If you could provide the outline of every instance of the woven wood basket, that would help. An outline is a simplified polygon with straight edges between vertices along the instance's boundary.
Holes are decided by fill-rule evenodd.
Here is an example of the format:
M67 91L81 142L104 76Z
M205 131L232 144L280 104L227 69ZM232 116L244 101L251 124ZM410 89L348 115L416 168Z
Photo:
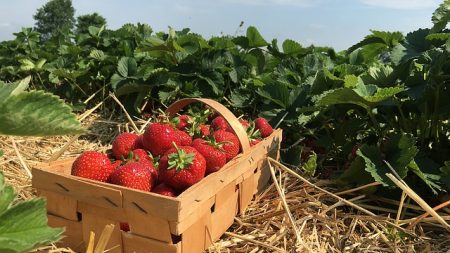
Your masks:
M41 163L33 169L33 185L40 195L47 198L48 217L50 226L66 228L65 236L59 244L80 252L84 251L89 241L90 231L100 235L106 224L116 224L115 229L107 247L113 249L108 252L121 253L201 253L225 232L231 226L236 215L244 212L253 198L267 186L270 176L267 161L268 156L278 159L282 132L279 128L274 130L273 134L251 148L246 133L235 116L225 107L214 100L197 98L199 99L182 99L172 104L166 111L170 115L174 115L184 107L194 102L204 103L214 109L226 119L238 136L243 152L229 162L218 172L211 174L175 198L167 197L149 192L145 192L114 185L81 178L70 175L72 163L76 158L70 158L48 163ZM131 228L129 232L120 231L119 222L127 222Z

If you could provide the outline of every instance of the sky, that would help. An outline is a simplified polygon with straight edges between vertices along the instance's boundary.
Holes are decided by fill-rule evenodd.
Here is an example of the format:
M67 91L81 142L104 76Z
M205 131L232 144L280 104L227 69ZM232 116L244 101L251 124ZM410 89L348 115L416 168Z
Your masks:
M319 46L331 46L339 50L345 49L358 42L372 30L399 31L406 33L420 28L431 27L431 15L441 1L437 0L72 0L76 16L96 12L105 17L110 29L116 29L127 23L147 23L156 31L167 31L169 26L179 29L187 27L207 38L221 34L236 35L244 35L247 26L255 26L267 41L277 38L280 44L286 38L292 39L305 46L312 44ZM36 10L47 2L46 0L0 0L0 41L14 38L13 33L19 31L21 27L33 27L35 22L32 17ZM240 28L241 20L244 25Z

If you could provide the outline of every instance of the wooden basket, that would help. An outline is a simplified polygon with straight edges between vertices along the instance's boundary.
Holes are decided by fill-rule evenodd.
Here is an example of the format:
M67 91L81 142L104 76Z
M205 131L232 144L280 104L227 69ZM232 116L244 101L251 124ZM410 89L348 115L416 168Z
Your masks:
M282 132L279 128L274 130L273 134L251 148L246 133L235 116L226 108L218 102L208 99L182 99L171 105L166 112L173 115L190 103L201 102L211 107L224 117L232 127L239 138L243 152L229 162L219 171L209 175L201 181L174 198L77 177L70 175L71 166L75 158L71 158L48 163L43 163L33 169L33 185L41 196L46 197L49 222L50 226L66 227L65 236L61 242L62 246L69 247L77 251L85 251L91 231L95 232L97 240L106 224L115 224L115 230L106 248L114 248L107 252L142 253L200 253L216 240L232 225L236 214L243 213L255 195L264 189L270 178L267 160L268 156L278 159ZM127 222L131 228L129 232L120 231L119 222Z

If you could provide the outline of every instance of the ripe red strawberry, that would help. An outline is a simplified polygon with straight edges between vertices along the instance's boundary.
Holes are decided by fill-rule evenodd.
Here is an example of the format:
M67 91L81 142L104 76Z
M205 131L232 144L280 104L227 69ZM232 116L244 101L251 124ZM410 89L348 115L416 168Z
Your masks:
M135 148L137 141L139 137L137 134L129 133L125 132L118 135L115 139L112 144L112 152L115 158L118 159L122 159L127 157L130 151L131 151Z
M177 130L173 128L170 124L160 123L153 123L148 126L143 135L143 141L144 147L148 150L155 156L163 155L168 149L172 148L173 142L177 145L181 145L181 140L178 133L177 135Z
M261 139L254 139L250 140L251 147L252 146L253 146L259 143L260 141L261 143Z
M120 222L120 230L127 232L131 231L130 230L129 223L124 222Z
M136 162L132 162L119 167L111 174L110 179L111 183L139 190L146 191L150 191L152 188L154 180L153 176L148 168L142 163Z
M228 122L227 122L223 116L218 116L214 118L211 123L211 127L215 130L224 130L232 132L233 131L231 127Z
M211 131L210 133L210 125L204 124L200 124L199 127L199 131L201 135L201 137L205 137L210 135Z
M194 148L189 146L181 146L169 149L160 159L159 164L160 181L173 188L176 190L184 190L198 182L205 176L206 164L205 158Z
M158 177L158 172L155 167L154 163L153 158L146 150L140 149L136 149L132 151L133 155L132 159L130 160L133 162L138 162L142 164L151 172L154 185L157 181Z
M218 171L226 164L226 154L223 148L223 143L218 143L213 139L207 141L203 139L198 138L193 141L192 145L197 151L203 155L206 161L206 174Z
M271 126L265 118L260 117L255 120L255 128L258 129L261 134L262 137L264 138L269 136L272 134L273 130L272 126Z
M143 140L143 135L139 135L135 143L135 147L134 145L133 149L144 149Z
M74 162L72 166L71 173L72 175L90 179L99 181L106 182L115 169L111 162L105 154L94 151L86 151L81 154Z
M241 118L240 117L239 121L243 127L247 130L250 126L249 122L248 124L248 121L245 120Z
M113 162L112 165L114 169L115 169L122 165L122 160L117 160Z
M175 125L177 129L181 130L185 130L185 129L189 124L190 116L186 115L181 115L177 117L174 117L172 120L172 121Z
M233 133L225 131L226 130L217 130L219 131L215 131L213 135L214 139L218 142L224 142L223 148L226 154L226 160L228 161L235 157L239 152L240 150L240 145L238 137Z
M152 192L171 197L175 197L177 196L177 192L176 194L175 190L163 183L162 183L158 185L152 190Z
M185 146L190 146L192 143L192 136L191 136L187 133L183 131L179 130L178 129L177 134L178 134L181 141L180 145Z

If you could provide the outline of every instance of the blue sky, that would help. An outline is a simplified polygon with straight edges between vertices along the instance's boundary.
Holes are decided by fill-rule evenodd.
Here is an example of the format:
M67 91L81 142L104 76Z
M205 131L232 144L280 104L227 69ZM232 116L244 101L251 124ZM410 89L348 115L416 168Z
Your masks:
M347 48L360 40L369 33L369 29L408 32L418 28L431 26L431 14L441 1L437 0L183 0L72 0L77 15L98 12L107 19L109 28L115 29L126 23L147 23L156 31L167 30L168 25L178 29L189 27L194 32L201 34L207 38L214 35L227 34L244 34L247 26L256 26L267 41L277 37L280 42L287 38L295 40L306 46L311 44L332 46L339 50ZM33 15L39 7L45 4L46 0L0 0L0 40L11 39L13 32L19 31L21 27L30 27L34 25ZM240 21L244 21L244 27L239 29Z

